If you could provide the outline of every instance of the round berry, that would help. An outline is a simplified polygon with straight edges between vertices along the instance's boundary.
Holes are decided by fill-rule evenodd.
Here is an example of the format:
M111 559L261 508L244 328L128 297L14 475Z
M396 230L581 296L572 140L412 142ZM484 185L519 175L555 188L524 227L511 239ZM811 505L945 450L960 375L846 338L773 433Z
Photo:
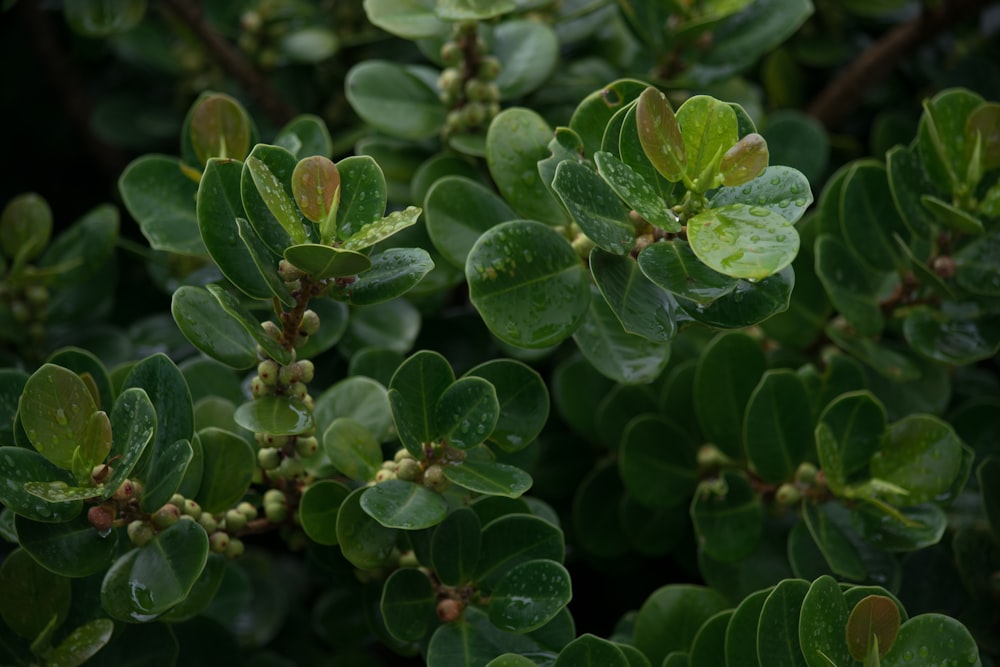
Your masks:
M430 488L440 492L446 490L451 482L445 477L443 467L437 464L428 467L424 472L423 479L423 483Z
M411 458L399 461L396 475L399 479L409 481L414 481L418 480L422 473L422 468L419 462Z
M92 506L88 509L87 516L88 522L100 533L105 534L112 529L116 511L105 504Z
M278 380L279 366L276 362L270 359L260 362L257 369L258 376L264 385L271 387L275 386Z
M238 509L231 509L226 512L225 517L226 529L230 532L238 532L244 528L248 523L248 519L246 515ZM256 515L256 509L254 512L254 518Z
M315 455L318 451L319 446L318 439L314 436L301 436L296 439L296 452L300 457L309 458Z
M256 519L258 515L258 510L256 506L249 502L243 501L237 505L236 510L245 517L249 521Z
M462 613L464 605L459 601L450 598L446 598L438 602L436 610L438 616L443 623L450 623L458 620Z
M414 456L405 447L398 450L397 451L394 456L394 459L397 463L402 461L404 459L414 459Z
M133 545L139 547L143 546L153 539L154 535L153 529L144 521L138 519L129 523L127 527L127 532L129 539Z
M463 59L463 54L460 45L453 40L449 40L442 44L440 51L440 58L445 65L453 67L459 65Z
M283 506L287 504L287 500L285 495L280 489L269 489L264 493L263 500L264 504L279 504Z
M281 462L278 468L278 473L285 478L292 478L304 475L305 471L305 467L302 461L296 457L286 457Z
M281 463L280 451L278 449L269 447L258 449L258 464L262 469L270 471L278 468Z
M245 546L241 539L235 538L231 538L224 555L231 559L239 558L245 551Z
M282 334L282 330L277 324L269 320L265 320L261 325L266 334L274 340L280 340Z
M500 72L501 68L501 64L500 60L493 56L485 56L480 60L477 72L477 77L484 81L492 81L496 79Z
M231 538L226 532L217 531L210 534L209 537L209 542L210 550L214 553L225 553L230 546Z
M308 360L301 360L296 363L299 367L301 382L307 383L313 380L315 372L315 367L312 361Z
M219 521L211 514L203 511L196 521L204 528L206 532L210 534L218 530L219 530Z
M168 504L162 507L152 514L151 519L153 525L160 529L164 529L177 523L181 516L181 512L176 505Z
M798 487L792 484L784 483L778 489L775 496L776 502L786 507L796 504L801 500L802 494Z
M181 507L183 513L197 519L201 516L202 512L199 504L195 501L191 499L186 499L182 508Z
M271 523L282 523L288 518L288 508L283 504L265 504L264 509L267 520Z
M299 329L308 335L313 335L319 331L320 327L320 319L317 313L313 310L309 309L304 312L300 321Z

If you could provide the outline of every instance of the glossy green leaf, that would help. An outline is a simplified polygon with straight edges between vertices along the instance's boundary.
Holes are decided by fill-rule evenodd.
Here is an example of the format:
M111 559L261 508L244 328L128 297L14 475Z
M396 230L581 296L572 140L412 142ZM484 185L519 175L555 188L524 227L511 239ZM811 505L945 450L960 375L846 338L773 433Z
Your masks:
M836 665L844 665L851 664L851 658L845 639L844 629L848 621L849 610L840 586L834 578L827 574L813 581L802 601L799 620L798 635L799 642L806 664L810 667L830 667L831 662Z
M544 519L526 514L509 514L496 519L483 526L480 558L476 569L475 582L490 589L509 571L518 564L537 559L547 559L559 562L563 560L565 552L563 532Z
M409 206L402 210L392 212L383 218L367 224L358 229L344 240L343 245L344 249L359 251L370 247L415 224L422 212L419 207Z
M484 2L480 0L438 0L436 12L440 18L447 21L470 21L490 19L513 11L517 6L515 0L498 0L494 2Z
M699 260L686 242L679 240L655 243L642 250L638 257L638 265L644 275L654 283L675 295L702 304L707 304L733 291L737 284L737 280L727 275L714 271Z
M837 238L824 234L817 238L815 248L816 272L832 304L860 335L876 335L882 330L884 322L876 292L876 275L866 269L844 243Z
M238 233L237 218L247 218L242 202L241 187L242 163L234 160L214 158L207 164L199 186L197 198L197 214L200 232L206 248L224 276L248 296L259 299L271 299L271 291Z
M230 96L222 93L211 92L203 94L191 108L185 123L185 129L188 134L185 138L201 164L207 166L211 158L243 160L250 151L255 132L252 121L247 112L237 100Z
M16 549L6 556L0 567L0 582L5 593L0 598L0 617L13 632L27 639L33 639L51 623L58 625L65 619L70 608L71 588L69 580L46 569L34 561L26 550Z
M187 469L194 457L194 451L188 439L180 439L168 444L157 444L146 470L142 478L144 485L140 501L140 507L143 511L152 512L166 504L173 494L177 492L186 475Z
M342 417L334 420L323 434L322 440L324 451L332 464L350 479L361 481L372 480L382 463L382 452L378 441L365 426L349 418Z
M385 527L369 515L361 506L361 496L373 487L363 487L355 490L342 502L337 516L336 535L344 556L355 567L367 569L379 567L388 562L395 547L398 529Z
M337 223L339 238L344 239L351 237L367 225L381 220L385 214L387 198L387 190L386 179L381 167L373 158L367 155L358 155L345 158L337 163L341 181L341 197Z
M815 505L807 503L804 507L803 517L810 533L834 574L856 581L862 581L867 573L866 566L845 529L845 522L850 520L843 514L847 511L834 503Z
M111 380L103 362L92 351L79 347L70 346L61 348L48 357L47 362L73 371L83 379L87 384L97 403L96 409L107 411L114 401L116 390L112 385Z
M938 543L941 539L947 526L947 518L945 512L936 504L926 503L912 507L894 508L893 514L886 513L883 508L866 503L857 507L853 518L854 524L862 538L884 550L896 552L908 552L926 548Z
M129 477L134 473L145 473L145 464L142 463L151 452L148 446L152 443L155 449L155 435L157 431L157 412L146 391L138 387L131 387L124 390L119 396L114 405L110 416L113 438L109 461L113 471L105 483L106 487L102 495L106 500Z
M448 387L454 382L454 374L449 363L438 352L420 351L408 358L397 370L391 380L388 395L397 432L402 443L415 458L422 459L424 446L440 434L435 420L435 406Z
M884 596L870 595L859 601L851 610L846 626L847 645L851 656L860 661L865 661L875 652L881 657L890 649L896 638L900 627L900 614L894 600Z
M419 39L447 35L451 26L438 18L436 11L437 0L365 0L364 5L365 13L371 23L395 35L408 39Z
M638 135L645 155L660 174L669 181L675 182L681 180L687 169L687 159L684 139L679 125L670 104L662 93L651 87L645 89L639 97L636 112Z
M27 483L38 482L50 484L55 483L66 489L76 482L73 476L68 470L56 466L34 450L15 446L0 447L0 472L5 482L0 488L0 500L6 508L19 515L34 521L49 522L65 522L80 514L82 507L81 500L75 499L62 502L50 502L35 494L29 492L23 487Z
M18 413L29 439L36 450L57 466L68 469L73 469L74 450L83 444L82 440L89 418L97 409L94 399L83 380L71 370L51 364L45 364L27 380L20 398Z
M576 161L563 161L556 169L553 187L574 220L581 229L596 245L609 252L620 255L628 253L635 245L635 226L628 216L628 210L607 183L595 172Z
M670 358L670 343L645 338L625 331L615 313L597 290L593 287L588 315L573 334L574 340L586 358L605 376L618 382L629 384L642 384L650 382L660 375Z
M51 667L75 667L87 661L104 647L111 640L114 624L110 619L98 618L76 628L71 632L50 652L46 654L46 663Z
M389 479L367 489L360 497L360 507L384 527L417 530L438 524L447 515L447 504L440 494L421 484L397 479Z
M786 667L807 666L799 640L799 619L801 607L810 587L809 583L799 579L789 579L778 583L766 599L761 610L757 639L757 653L771 664Z
M900 628L895 642L890 650L881 660L883 667L901 667L917 660L924 661L928 664L966 664L972 667L981 665L978 648L968 629L957 620L942 614L930 613L917 616L905 622Z
M221 588L227 569L227 558L222 554L210 554L205 565L185 599L160 616L159 620L169 623L183 622L191 619L207 609Z
M237 218L236 223L240 239L246 246L252 260L273 294L287 307L294 307L297 303L287 284L281 277L278 271L278 256L273 254L247 220L242 218Z
M711 197L710 202L714 209L736 203L741 203L756 207L765 208L783 217L790 223L796 223L813 202L813 197L809 182L801 172L790 167L782 166L769 166L760 175L741 185L721 188Z
M891 197L886 167L873 161L861 161L853 166L847 174L841 194L840 215L843 239L849 249L867 265L877 270L891 271L902 265L902 258L893 237L894 233L904 234L904 228Z
M205 566L209 550L208 537L203 527L189 521L180 521L157 534L145 547L131 550L116 561L106 573L101 588L101 604L111 617L128 622L148 622L185 599Z
M481 550L481 524L477 514L471 509L459 508L451 511L448 515L436 528L433 533L430 546L431 556L431 566L442 583L452 586L456 586L470 580L474 574Z
M199 230L195 208L193 204L199 185L185 174L178 159L159 155L144 155L130 163L119 177L118 188L125 206L138 224L143 235L152 249L187 255L203 255L207 252Z
M437 602L437 595L428 576L416 568L401 568L392 573L383 586L381 599L379 607L387 630L394 638L405 642L422 640L438 622L435 610Z
M644 505L656 508L676 507L688 501L697 486L698 478L695 444L686 433L666 417L655 415L641 415L629 422L619 447L618 469L628 494Z
M540 223L527 221L514 221L501 224L484 233L470 251L466 267L466 273L472 302L492 332L507 343L525 348L544 348L564 340L578 327L586 315L590 297L587 273L575 252L565 239L549 227Z
M380 60L368 60L350 69L345 82L345 94L352 107L365 122L389 136L415 140L427 138L436 134L444 123L446 112L435 91L423 81L400 65Z
M84 515L81 514L71 521L59 523L43 523L17 517L15 523L20 546L38 563L50 571L65 577L84 577L101 571L108 567L118 553L118 533L113 531L103 536L93 527Z
M477 377L463 377L447 387L436 403L434 409L435 436L447 440L449 444L460 449L468 449L485 441L490 435L498 420L500 408L495 389L487 380Z
M404 299L393 300L352 311L347 330L340 344L340 349L349 354L356 350L368 347L382 348L404 353L412 348L421 324L421 314L410 302Z
M248 218L260 237L275 254L280 255L289 245L305 243L319 238L310 220L303 220L303 214L297 205L293 178L298 162L290 152L281 147L258 144L243 163L241 178L242 201Z
M757 473L766 481L779 484L790 479L795 470L810 450L814 431L809 398L805 385L795 372L788 370L774 370L765 372L749 399L744 417L743 438L747 456Z
M725 664L725 638L729 622L734 612L730 610L719 612L708 619L698 631L693 639L689 655L690 665L712 665Z
M18 403L25 384L30 376L26 373L17 369L0 369L0 446L10 446L15 444L13 426L17 418Z
M870 460L882 446L887 420L885 409L875 396L865 390L843 394L826 406L819 418L815 429L816 443L820 463L831 489L837 492L867 468Z
M550 155L548 145L553 136L553 130L543 118L530 109L516 107L504 110L491 121L486 138L486 159L490 174L503 197L522 217L552 224L561 224L567 221L565 211L546 186L538 173L537 163Z
M950 203L930 195L923 195L920 199L921 204L926 208L939 223L958 232L977 235L984 233L984 224L979 218Z
M1000 350L1000 316L972 311L960 305L945 304L940 310L923 307L917 307L906 316L903 325L903 332L906 339L919 353L928 358L954 365L964 365L992 357Z
M751 337L741 333L729 333L717 336L703 352L697 367L694 390L695 407L700 425L707 438L731 457L743 458L743 420L747 404L765 369L765 358L759 346Z
M569 127L583 140L584 154L591 156L601 149L602 138L608 122L616 112L640 96L649 84L633 79L619 79L587 95L576 108L570 120Z
M326 431L336 418L347 417L362 425L381 442L392 438L392 416L386 389L383 385L367 377L359 376L352 376L334 384L316 397L313 413L317 425L321 431Z
M562 649L555 662L553 667L596 667L600 665L606 667L628 667L632 664L623 652L621 647L612 642L589 633L584 633Z
M137 667L142 664L151 667L168 667L176 662L180 653L177 640L169 627L162 623L138 624L119 625L110 642L89 661L93 667Z
M341 277L352 276L371 268L371 260L364 254L331 246L316 244L303 244L291 246L285 249L284 254L285 259L296 267L309 274L313 280L322 280L334 277Z
M889 185L893 200L906 228L921 238L928 238L933 234L935 225L933 218L921 203L921 195L931 190L921 163L916 147L896 146L886 153L886 163Z
M987 296L1000 296L1000 247L1000 233L994 232L972 241L954 254L954 258L957 270L955 277L957 283L964 289L972 293Z
M335 545L339 541L336 530L338 513L341 505L350 493L349 489L341 483L331 480L320 480L306 487L302 495L299 506L299 515L302 527L308 537L313 541L322 545Z
M687 651L701 625L715 614L728 608L728 603L722 595L709 588L687 584L668 584L655 590L642 605L635 619L633 643L649 659L651 664L661 664L664 658L673 651Z
M730 619L724 642L726 661L727 667L759 667L757 648L757 641L760 613L764 603L772 589L764 589L747 596L737 605Z
M274 144L287 150L300 160L313 156L330 157L333 152L333 146L331 137L324 120L318 116L311 114L300 114L279 130L274 139Z
M389 301L408 292L422 280L434 267L434 263L427 251L421 248L390 248L371 257L371 267L360 275L357 280L346 288L352 305L370 305Z
M540 628L551 620L572 598L570 575L563 566L553 560L539 559L521 563L507 571L492 589L487 607L490 620L501 629L516 632L527 632Z
M798 252L799 238L794 226L784 217L766 208L739 204L732 204L698 214L688 221L687 233L690 246L699 259L715 271L737 278L744 278L756 281L776 273L790 264Z
M704 481L699 484L691 505L691 514L700 545L707 555L720 562L732 562L742 559L754 551L761 537L763 518L763 507L759 498L746 477L732 471L724 471L720 478Z
M873 476L896 485L906 490L907 494L900 500L902 504L918 504L935 498L949 489L960 470L963 456L963 443L947 423L930 415L912 414L893 424L889 427L883 447L871 457L871 472Z
M973 147L965 139L966 124L970 115L984 100L978 95L965 89L947 89L940 92L931 99L924 101L924 112L920 120L917 136L917 145L924 168L932 182L939 184L946 192L955 193L965 184L968 165Z
M537 667L537 663L528 658L518 654L510 653L506 653L496 657L488 663L486 667Z
M599 152L594 156L600 175L623 201L645 220L656 227L671 233L679 232L681 227L676 216L665 201L641 175L621 160L608 152Z
M555 31L548 24L528 19L515 19L504 21L496 25L493 31L493 52L502 64L499 74L495 81L500 90L501 100L507 100L521 97L539 88L555 70L559 57L560 45ZM498 2L488 3L496 6Z
M238 425L252 432L279 435L294 435L307 432L315 425L312 413L302 402L292 396L265 396L245 403L238 407L234 415L234 419Z
M514 452L528 445L539 435L547 420L549 412L549 391L541 376L533 368L511 359L497 359L482 363L469 371L466 375L484 378L493 385L499 404L499 416L488 440L505 451Z
M210 357L233 368L241 370L257 365L256 340L242 325L237 319L223 309L220 303L204 288L193 286L182 286L173 293L171 308L172 314L179 328L187 339L196 347Z
M215 428L208 428L199 431L198 435L203 451L203 470L200 487L194 499L199 503L204 511L215 513L224 511L232 507L243 497L250 485L257 465L257 460L254 450L246 440L230 432Z
M425 199L427 230L436 248L448 261L459 267L464 267L470 250L483 233L497 225L515 218L516 214L503 200L484 186L470 179L460 176L446 176L432 185ZM469 216L468 211L476 211L476 216Z
M476 461L468 460L458 465L449 466L444 469L444 476L455 484L471 491L482 494L517 498L527 491L532 485L532 479L530 475L516 466L489 461Z
M699 95L690 98L677 109L676 117L684 139L686 162L686 177L696 192L704 192L720 185L719 164L724 153L738 141L738 126L736 114L729 105L705 95Z

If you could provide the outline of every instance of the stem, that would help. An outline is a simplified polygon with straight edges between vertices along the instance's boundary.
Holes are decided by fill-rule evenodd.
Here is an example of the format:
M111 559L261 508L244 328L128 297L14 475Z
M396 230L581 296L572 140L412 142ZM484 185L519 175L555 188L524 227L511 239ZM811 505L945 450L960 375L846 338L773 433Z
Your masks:
M862 54L820 92L809 105L807 112L828 129L838 126L850 112L857 107L869 89L886 78L909 53L947 30L960 21L973 17L996 0L952 0L934 7L926 7L917 17L890 30Z
M240 82L249 95L255 100L262 110L275 125L281 126L289 122L296 114L295 110L280 97L265 78L245 59L240 51L234 47L204 19L200 3L193 3L186 0L165 0L164 5L173 15L193 32L216 62Z

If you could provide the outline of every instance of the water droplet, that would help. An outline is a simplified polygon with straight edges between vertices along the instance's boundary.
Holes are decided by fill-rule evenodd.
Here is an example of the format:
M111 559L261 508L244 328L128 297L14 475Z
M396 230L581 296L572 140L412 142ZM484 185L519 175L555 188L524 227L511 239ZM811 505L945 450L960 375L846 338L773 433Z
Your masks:
M755 243L760 241L760 236L755 234L750 237L750 240Z
M787 199L783 199L778 202L778 206L781 208L786 208L790 205L791 201Z
M775 186L780 184L780 177L777 177L777 176L770 179L770 184Z
M903 660L907 662L911 662L914 658L914 654L910 651L905 651L903 655Z
M791 194L798 194L800 190L799 186L793 185L791 186L790 186L789 190Z
M796 206L801 207L805 206L806 202L805 198L799 198L794 201Z
M759 207L751 207L750 210L751 215L758 217L765 217L771 214L768 209Z
M60 407L56 412L56 421L59 425L64 426L68 424L68 420L64 410Z
M924 658L928 657L929 654L929 650L927 646L922 646L918 648L918 653L920 657Z
M786 237L784 236L786 235L777 235L776 237L776 241L779 242L779 243L784 241Z
M748 195L752 192L752 188L748 186L742 189L742 193L745 195Z

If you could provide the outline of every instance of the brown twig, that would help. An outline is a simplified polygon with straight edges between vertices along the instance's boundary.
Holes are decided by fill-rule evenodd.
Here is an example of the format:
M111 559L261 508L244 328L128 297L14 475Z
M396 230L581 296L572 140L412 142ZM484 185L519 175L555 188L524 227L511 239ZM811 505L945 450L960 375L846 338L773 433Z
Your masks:
M295 110L278 95L268 82L243 56L239 50L234 47L204 19L200 3L194 3L187 0L166 0L164 4L175 17L190 29L202 43L213 59L231 75L237 79L250 96L273 123L278 126L282 126L291 120L296 114Z
M807 112L827 128L834 128L856 107L869 89L886 77L909 52L956 24L977 14L996 0L949 0L932 9L927 9L911 21L899 25L888 32L861 55L823 90L809 105Z

